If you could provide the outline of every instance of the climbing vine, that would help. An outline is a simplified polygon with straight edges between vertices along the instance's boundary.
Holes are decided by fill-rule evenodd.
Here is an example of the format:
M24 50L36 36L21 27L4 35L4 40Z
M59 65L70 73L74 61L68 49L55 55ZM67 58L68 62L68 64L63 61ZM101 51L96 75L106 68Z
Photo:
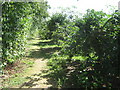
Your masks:
M38 24L41 24L36 22L40 22L48 15L46 10L47 10L48 5L47 4L45 1L37 2L14 2L10 1L12 2L6 2L2 4L2 25L3 23L2 30L2 45L3 43L2 52L2 62L9 64L11 64L15 61L21 59L21 57L25 54L24 49L25 51L25 46L27 37L29 37L31 33L29 32L34 31L33 25L34 26L38 26Z

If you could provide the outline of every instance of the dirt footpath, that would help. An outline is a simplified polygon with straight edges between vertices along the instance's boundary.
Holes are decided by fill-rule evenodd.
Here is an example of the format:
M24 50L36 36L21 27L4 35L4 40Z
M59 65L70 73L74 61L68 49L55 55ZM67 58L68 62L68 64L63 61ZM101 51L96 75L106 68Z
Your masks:
M35 44L39 43L40 40L38 39L34 39L36 40L33 40L30 42L31 46L27 48L29 50L27 51L32 51L33 52L34 51L33 55L32 56L30 59L34 59L34 64L32 68L31 66L31 69L26 72L23 77L27 79L27 81L18 87L21 88L48 88L52 86L52 85L48 83L48 78L44 77L45 75L46 74L42 72L46 72L44 71L48 70L47 67L47 59L42 58L44 57L39 57L41 53L39 52L40 50L40 46ZM36 57L38 58L35 58Z

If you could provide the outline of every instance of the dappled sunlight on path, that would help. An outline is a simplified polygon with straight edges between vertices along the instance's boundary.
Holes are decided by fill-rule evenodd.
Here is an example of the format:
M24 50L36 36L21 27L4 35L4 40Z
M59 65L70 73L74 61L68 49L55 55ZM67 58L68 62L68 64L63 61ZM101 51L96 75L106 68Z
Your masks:
M29 72L25 72L27 73L23 76L29 81L27 81L20 86L19 88L47 88L51 86L53 85L48 85L47 82L47 78L42 77L43 75L44 77L44 75L43 71L46 70L47 70L46 65L47 62L42 60L43 59L37 59L34 64L30 71Z
M45 48L40 48L40 40L38 39L34 39L36 40L30 40L32 41L28 43L30 43L30 47L27 48L28 52L30 51L30 54L27 56L25 56L29 59L33 59L34 61L34 65L29 69L31 70L26 71L26 72L23 77L27 80L23 83L23 84L18 87L20 88L46 88L55 87L47 81L49 81L49 78L45 76L47 76L48 67L47 69L47 61L50 57L50 56L55 50L55 49L50 47L49 49L49 47Z

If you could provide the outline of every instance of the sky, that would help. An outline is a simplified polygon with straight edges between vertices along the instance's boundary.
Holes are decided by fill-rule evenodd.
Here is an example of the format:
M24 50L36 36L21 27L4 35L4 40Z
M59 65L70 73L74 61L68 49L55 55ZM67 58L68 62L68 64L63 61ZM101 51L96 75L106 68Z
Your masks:
M74 6L77 7L76 11L79 11L81 13L86 13L84 12L88 9L94 9L98 11L102 10L107 13L110 13L110 10L113 10L115 8L117 11L118 9L118 3L120 0L47 0L49 5L51 6L51 9L49 11L51 14L56 12L59 11L58 7L64 7L62 8L70 7ZM109 6L114 6L112 7L107 7Z

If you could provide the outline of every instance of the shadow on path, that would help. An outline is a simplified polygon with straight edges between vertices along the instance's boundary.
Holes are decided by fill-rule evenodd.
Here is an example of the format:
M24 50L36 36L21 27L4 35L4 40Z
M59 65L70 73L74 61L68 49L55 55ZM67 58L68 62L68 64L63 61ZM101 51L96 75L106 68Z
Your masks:
M50 81L52 80L48 78L50 77L46 74L47 75L43 75L41 74L46 73L49 71L47 70L42 70L40 73L34 74L30 76L28 76L25 78L29 81L24 83L18 88L22 88L25 87L30 88L34 87L38 85L38 83L35 82L39 82L39 84L42 82L43 82L45 83L41 84L42 85L38 87L47 88L45 87L44 86L43 84L48 85L47 89L56 88L57 86L54 81ZM45 80L40 78L47 78L47 80L45 81L43 81Z
M31 51L29 56L26 56L30 58L34 58L39 59L37 58L49 59L54 52L57 52L55 51L62 49L60 47L56 46L55 45L52 41L47 41L49 42L45 41L47 42L40 42L36 44L32 44L32 45L42 47L39 49L33 50Z
M36 87L38 88L42 87L43 88L47 87L47 89L55 88L56 86L54 82L55 81L51 81L49 75L47 74L48 72L48 70L43 68L45 65L46 67L45 60L47 59L49 60L50 59L52 54L58 50L62 49L61 48L57 46L53 46L56 45L51 41L42 41L36 44L30 44L33 46L38 46L38 49L34 49L30 51L30 55L26 57L31 58L32 58L36 60L38 60L36 64L35 65L39 67L36 67L41 69L32 69L37 71L34 72L33 70L32 74L25 77L26 81L27 82L25 82L20 86L18 87L21 88L25 88L23 87L32 88ZM53 86L50 86L51 85Z
M41 41L36 44L32 44L32 45L43 46L48 46L46 45L50 46L55 45L53 41L51 40L45 40Z

